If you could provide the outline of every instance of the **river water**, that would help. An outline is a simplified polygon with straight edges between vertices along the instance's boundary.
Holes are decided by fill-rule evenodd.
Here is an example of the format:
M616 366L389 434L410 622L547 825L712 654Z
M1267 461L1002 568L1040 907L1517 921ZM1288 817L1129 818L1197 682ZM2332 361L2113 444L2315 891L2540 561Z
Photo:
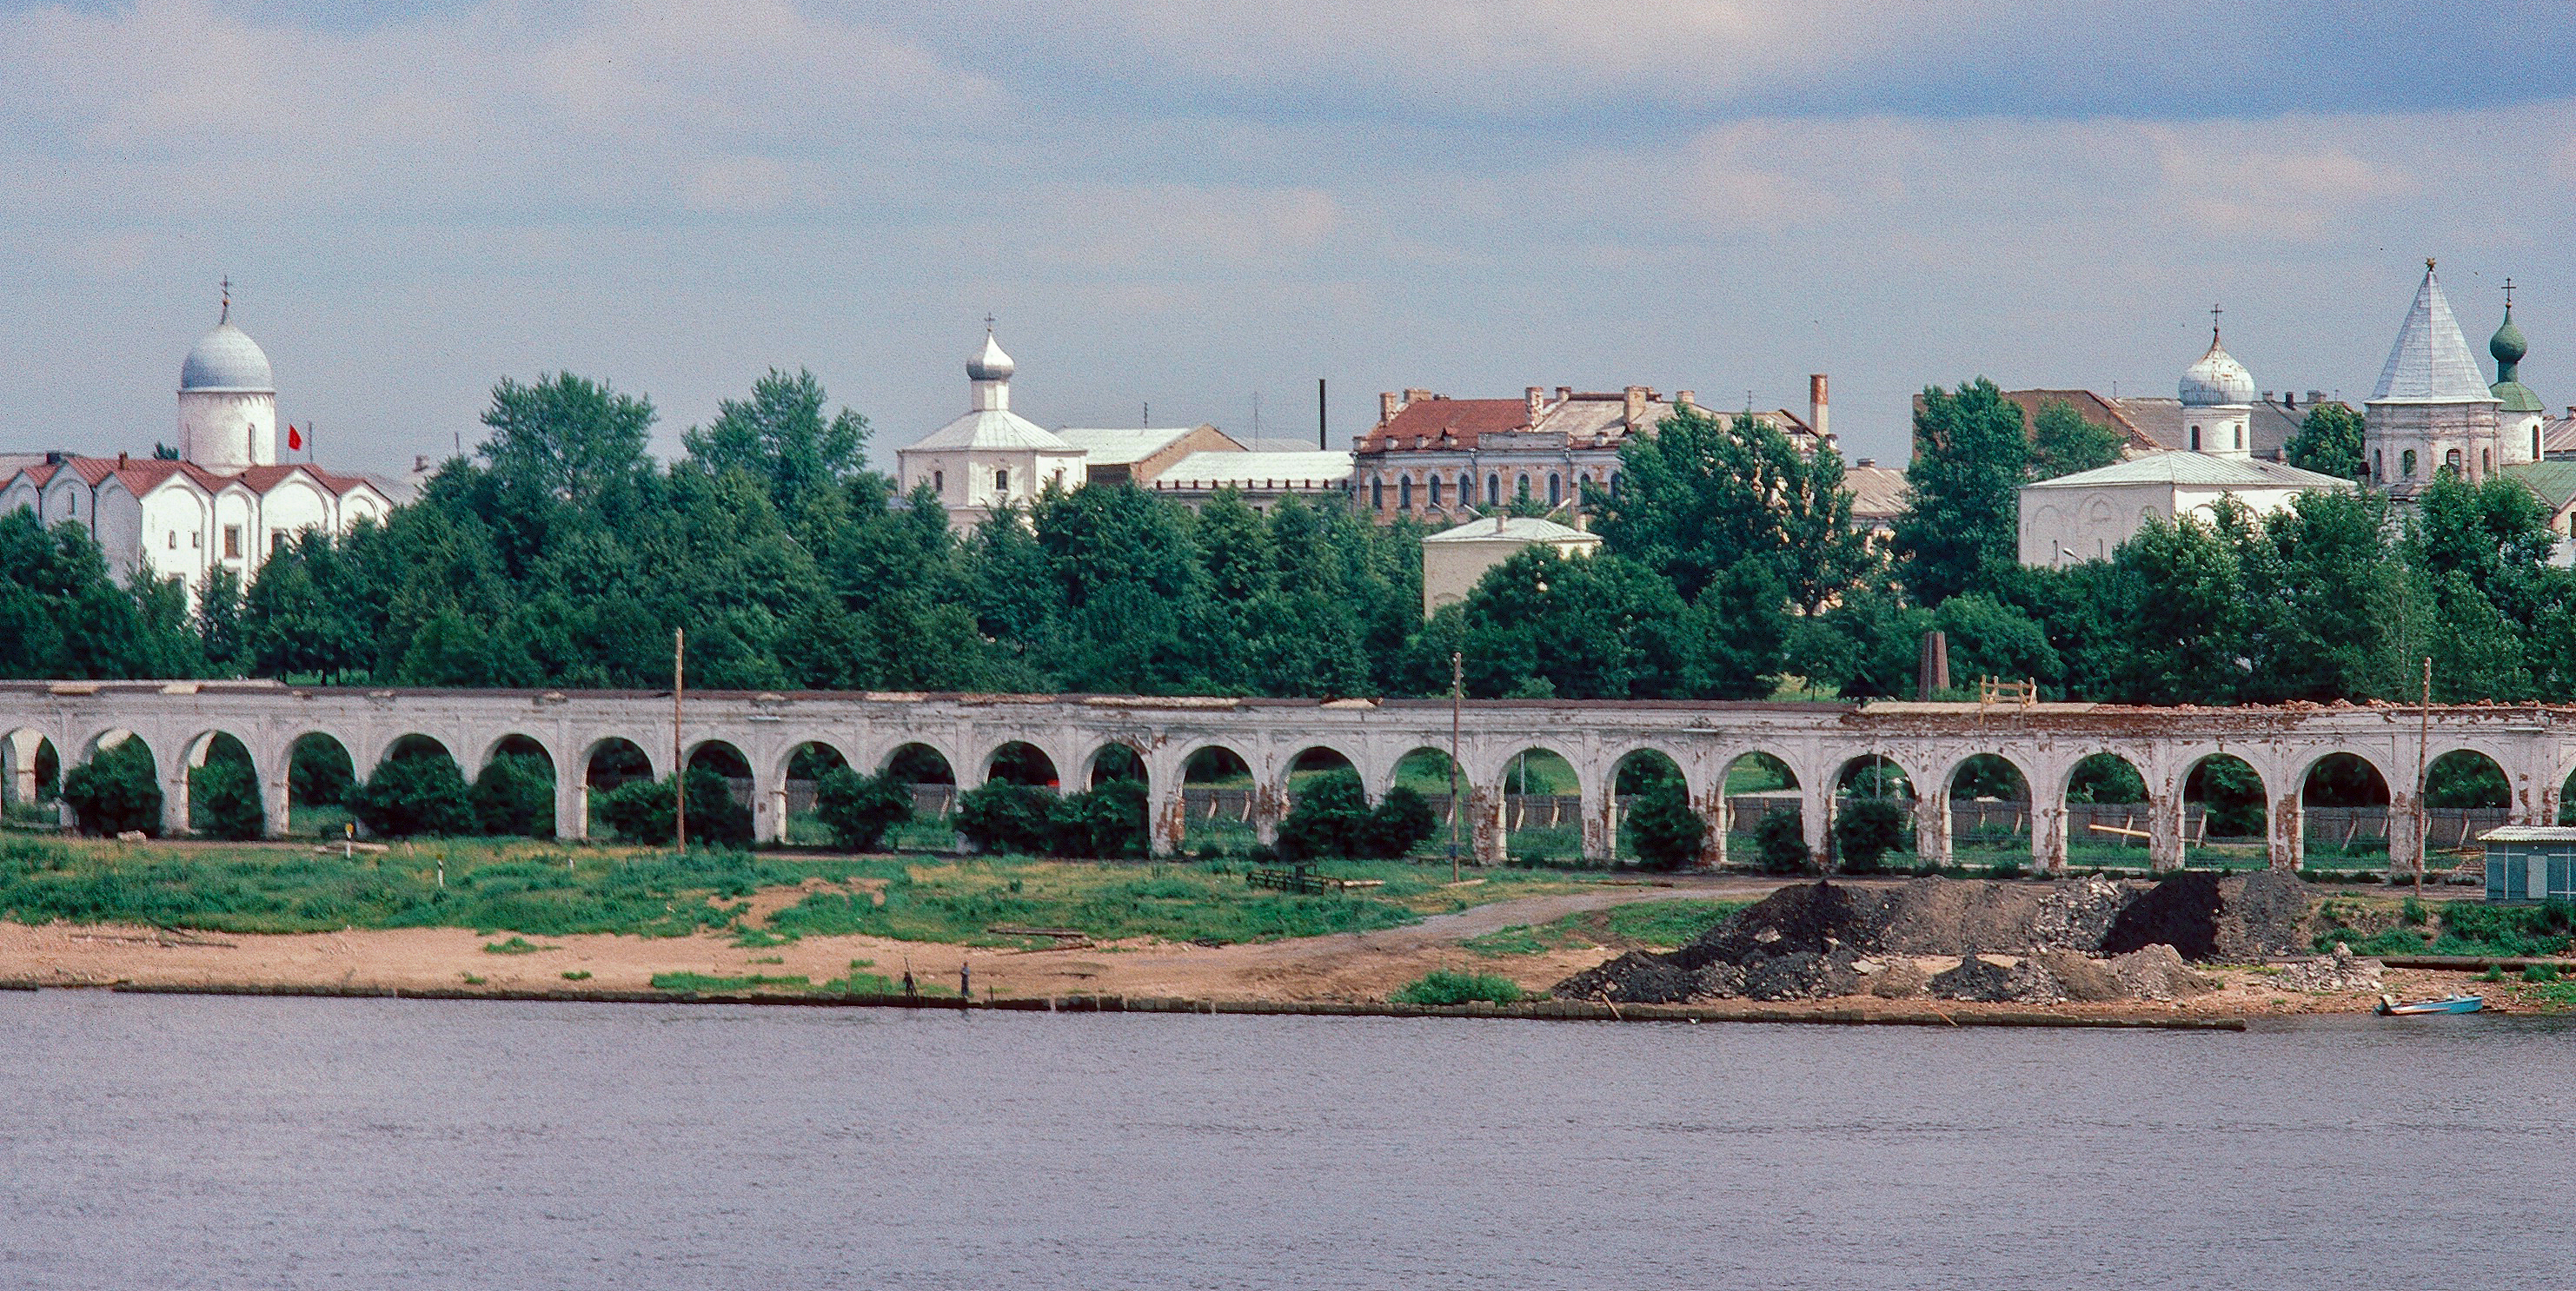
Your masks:
M915 1013L872 1010L143 996L54 991L0 996L0 1287L1383 1287L2282 1288L2562 1286L2576 1267L2568 1168L2576 1159L2576 1027L2533 1019L2337 1020L2233 1034L1170 1016Z

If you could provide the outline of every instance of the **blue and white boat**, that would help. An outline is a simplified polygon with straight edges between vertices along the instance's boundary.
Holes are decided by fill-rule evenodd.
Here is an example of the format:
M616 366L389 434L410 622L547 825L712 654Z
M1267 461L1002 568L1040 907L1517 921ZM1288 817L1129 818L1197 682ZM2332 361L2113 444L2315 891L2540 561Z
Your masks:
M2462 1014L2480 1011L2483 1006L2483 996L2456 994L2438 999L2414 1002L2400 1003L2390 996L2383 994L2376 1012L2383 1016L2408 1016L2434 1014Z

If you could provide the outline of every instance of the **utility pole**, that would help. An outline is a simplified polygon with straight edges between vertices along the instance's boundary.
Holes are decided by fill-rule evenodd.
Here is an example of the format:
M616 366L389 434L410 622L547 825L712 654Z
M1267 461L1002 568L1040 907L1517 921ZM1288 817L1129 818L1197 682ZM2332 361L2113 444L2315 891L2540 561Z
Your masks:
M686 768L682 760L682 733L685 645L684 629L674 628L674 722L672 748L672 764L674 772L675 818L675 842L683 853L687 849L686 814Z
M1329 451L1327 405L1326 392L1327 388L1326 379L1319 377L1317 385L1318 439L1319 451Z
M1453 883L1460 881L1460 838L1464 806L1460 799L1459 755L1463 690L1463 653L1453 651L1452 660L1453 682L1453 726L1449 768L1451 831L1449 853L1452 863Z
M2416 898L2420 901L2423 890L2424 869L2426 865L2429 828L2428 798L2429 794L2427 755L2429 743L2430 696L2432 676L2432 659L2428 656L2423 659L2421 716L2419 733L2417 785L2418 789L2414 810L2417 828L2416 851L2414 862L2414 888Z

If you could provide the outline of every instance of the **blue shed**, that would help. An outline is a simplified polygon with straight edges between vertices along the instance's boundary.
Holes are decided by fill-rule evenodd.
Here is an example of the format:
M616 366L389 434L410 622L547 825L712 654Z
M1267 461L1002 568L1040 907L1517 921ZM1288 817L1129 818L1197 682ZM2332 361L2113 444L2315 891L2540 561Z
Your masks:
M2490 902L2576 900L2576 827L2506 826L2489 830L2481 836L2485 861L2485 897Z

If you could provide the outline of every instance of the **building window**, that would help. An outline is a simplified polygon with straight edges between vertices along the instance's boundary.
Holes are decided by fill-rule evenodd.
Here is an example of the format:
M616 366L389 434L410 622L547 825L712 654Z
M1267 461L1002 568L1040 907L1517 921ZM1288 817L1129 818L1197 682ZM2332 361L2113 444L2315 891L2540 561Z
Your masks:
M2234 445L2238 450L2246 447L2244 426L2237 426L2234 431Z
M1499 504L1501 500L1500 488L1498 475L1489 474L1486 484L1487 505L1491 507Z
M1609 489L1611 496L1615 498L1619 496L1623 481L1623 473L1613 471L1609 480Z
M191 531L191 549L202 549L202 535L201 531Z
M1371 504L1374 509L1382 512L1385 508L1384 487L1384 480L1382 476L1371 481Z
M944 495L944 471L934 469L932 482L935 491Z
M1472 506L1475 495L1474 485L1472 475L1462 472L1457 483L1457 498L1461 506Z
M1399 480L1399 497L1398 506L1400 510L1409 511L1413 508L1413 498L1412 481L1409 476Z
M273 529L270 533L270 552L272 556L283 553L286 549L289 535L285 531Z
M2190 427L2190 447L2192 451L2199 451L2202 447L2202 436L2201 427L2194 425Z
M2481 475L2491 475L2493 471L2493 454L2491 449L2481 449Z
M2531 432L2531 457L2535 462L2543 459L2541 426L2535 422Z
M2459 449L2451 449L2446 452L2443 465L2443 472L2457 476L2462 466L2462 455Z
M1435 473L1428 478L1429 498L1429 505L1436 510L1442 505L1443 493L1443 478Z
M176 546L176 531L168 531L165 545L167 549L175 550Z
M2371 478L2376 479L2384 478L2384 459L2383 450L2373 449L2369 472Z
M227 559L240 559L242 554L241 548L242 528L237 525L226 525L223 532L223 556Z
M1531 479L1525 474L1517 476L1516 491L1517 498L1528 499L1531 495Z
M1561 477L1552 472L1548 478L1548 501L1551 506L1559 504L1562 499Z
M2417 451L2409 449L2403 452L2401 458L2401 473L2403 478L2412 479L2416 476L2417 462Z
M997 492L1007 493L1009 489L1009 473L1007 469L997 469L995 473L995 482L994 487Z

